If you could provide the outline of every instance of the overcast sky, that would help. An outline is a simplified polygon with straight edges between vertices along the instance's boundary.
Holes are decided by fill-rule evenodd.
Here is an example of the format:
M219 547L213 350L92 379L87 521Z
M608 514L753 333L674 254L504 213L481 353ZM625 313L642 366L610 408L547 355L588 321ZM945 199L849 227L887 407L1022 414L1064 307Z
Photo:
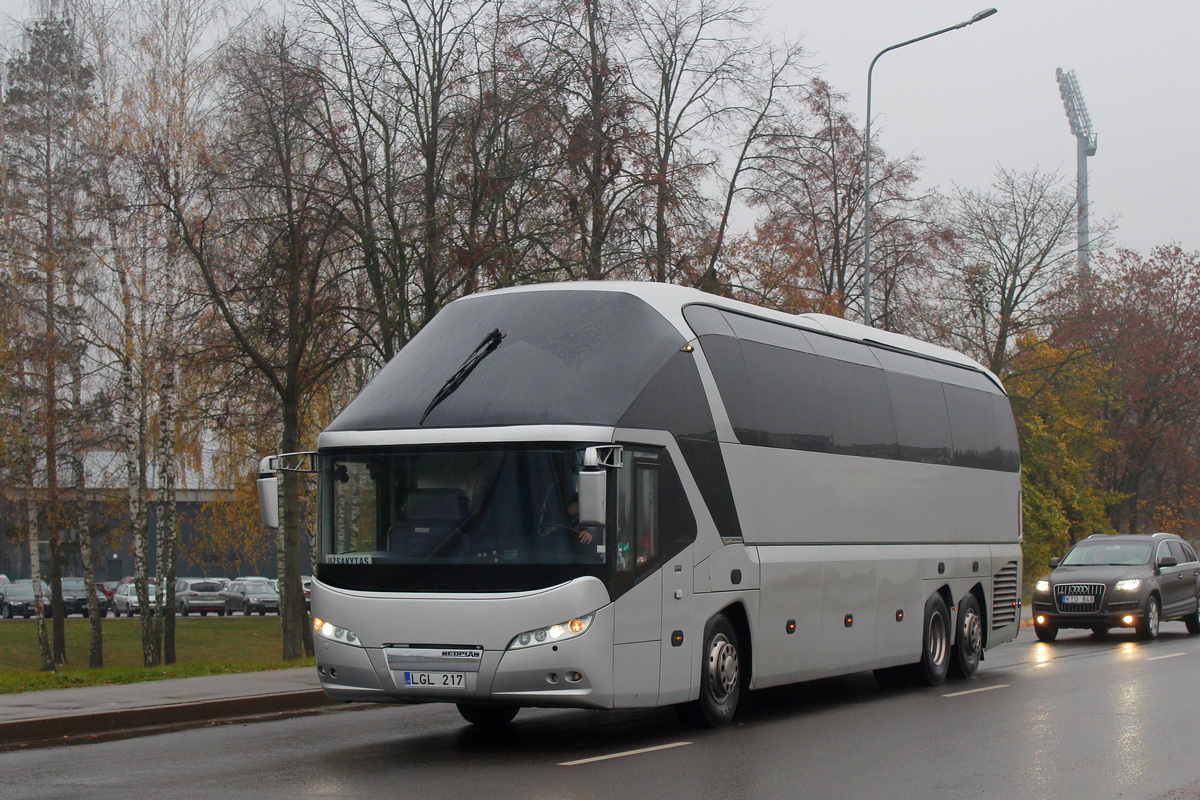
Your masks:
M765 11L771 25L804 42L812 61L836 90L846 93L857 118L865 120L867 70L874 55L886 47L955 24L990 6L999 13L976 24L886 53L875 66L872 91L873 137L892 155L912 153L922 159L924 182L949 192L953 184L980 190L990 185L998 165L1019 170L1057 171L1071 187L1076 177L1076 149L1054 75L1057 67L1075 72L1098 136L1097 154L1088 160L1092 220L1104 218L1116 221L1115 244L1146 253L1156 245L1175 243L1190 251L1200 250L1200 232L1193 204L1200 175L1198 81L1200 77L1200 7L1193 2L1149 0L845 0L820 2L776 0Z
M912 0L750 0L764 7L768 29L803 41L812 62L836 90L846 94L860 124L865 118L867 68L876 53L888 46L955 24L994 4L999 13L976 24L887 53L876 64L872 99L876 140L892 155L913 154L921 159L924 184L949 192L954 184L973 189L988 188L999 165L1018 170L1058 171L1067 186L1075 184L1075 147L1054 75L1057 67L1075 71L1098 136L1098 153L1089 160L1089 189L1093 219L1111 219L1116 225L1114 244L1145 252L1156 245L1176 243L1188 250L1200 250L1200 230L1192 205L1200 174L1200 109L1196 84L1200 77L1200 6L1186 0ZM25 0L0 0L0 17L20 17Z

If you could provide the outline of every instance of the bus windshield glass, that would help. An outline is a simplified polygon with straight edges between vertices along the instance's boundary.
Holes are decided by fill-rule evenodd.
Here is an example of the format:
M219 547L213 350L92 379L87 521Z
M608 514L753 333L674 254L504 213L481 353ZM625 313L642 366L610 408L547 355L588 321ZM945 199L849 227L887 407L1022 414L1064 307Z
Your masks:
M583 450L493 446L440 450L419 449L367 454L326 455L321 457L321 562L328 565L595 565L605 563L604 528L579 525L576 475L582 464Z

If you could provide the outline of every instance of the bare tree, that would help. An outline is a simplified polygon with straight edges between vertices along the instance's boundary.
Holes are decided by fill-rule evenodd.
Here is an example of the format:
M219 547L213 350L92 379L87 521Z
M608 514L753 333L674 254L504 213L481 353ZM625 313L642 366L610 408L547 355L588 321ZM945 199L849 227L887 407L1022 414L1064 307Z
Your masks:
M210 357L245 365L247 376L266 383L276 398L282 422L279 444L284 452L300 450L306 401L353 352L353 333L337 323L336 309L344 307L343 288L333 255L344 247L341 219L326 202L334 166L313 132L319 128L322 81L294 34L280 25L244 36L230 45L222 67L225 127L206 150L211 168L202 195L194 199L174 190L165 197L184 246L198 268L214 310L224 324L224 334L212 329L207 342ZM283 484L281 530L282 571L280 585L284 659L290 660L312 651L311 627L306 624L300 581L299 481L294 473L287 473Z
M1015 352L1014 342L1020 335L1032 335L1031 342L1044 339L1053 329L1059 310L1053 303L1071 288L1075 272L1075 192L1062 185L1059 175L1035 170L1022 173L1000 167L990 190L976 191L956 187L951 202L951 239L936 259L934 284L927 291L933 301L925 324L930 335L976 357L997 375L1004 375Z
M746 35L753 22L749 8L734 0L658 0L646 3L631 1L627 12L634 42L629 56L632 100L644 117L644 148L642 178L653 198L652 245L648 258L651 279L661 282L674 279L674 229L679 226L681 209L704 205L700 181L707 176L716 155L705 145L738 109L738 88L752 70L754 42Z

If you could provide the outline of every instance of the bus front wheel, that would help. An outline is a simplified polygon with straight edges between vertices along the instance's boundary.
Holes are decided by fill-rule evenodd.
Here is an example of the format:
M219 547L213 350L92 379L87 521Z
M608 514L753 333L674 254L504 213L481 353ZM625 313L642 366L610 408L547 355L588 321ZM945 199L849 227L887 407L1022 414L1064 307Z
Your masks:
M740 669L739 639L735 626L724 614L718 614L709 620L705 630L699 699L679 708L680 715L686 723L702 727L723 727L731 722L736 712L741 693L742 681Z
M945 681L950 663L950 623L948 607L939 592L930 596L925 605L922 650L921 660L913 665L915 682L928 686L939 686Z

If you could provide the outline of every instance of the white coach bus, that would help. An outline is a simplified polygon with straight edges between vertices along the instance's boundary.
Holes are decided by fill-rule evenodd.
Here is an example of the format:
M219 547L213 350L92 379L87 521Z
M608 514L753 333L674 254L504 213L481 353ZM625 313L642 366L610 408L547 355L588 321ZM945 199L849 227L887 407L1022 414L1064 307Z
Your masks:
M266 521L277 515L277 472L298 467L317 473L319 554L311 595L319 679L330 698L362 702L453 702L473 724L504 724L523 707L620 708L673 705L697 725L728 724L747 690L861 671L937 685L950 673L970 677L988 648L1014 639L1020 622L1021 492L1017 438L1007 398L997 378L961 353L827 316L782 314L673 285L589 281L483 292L451 303L393 359L320 435L317 452L264 458L259 487Z

